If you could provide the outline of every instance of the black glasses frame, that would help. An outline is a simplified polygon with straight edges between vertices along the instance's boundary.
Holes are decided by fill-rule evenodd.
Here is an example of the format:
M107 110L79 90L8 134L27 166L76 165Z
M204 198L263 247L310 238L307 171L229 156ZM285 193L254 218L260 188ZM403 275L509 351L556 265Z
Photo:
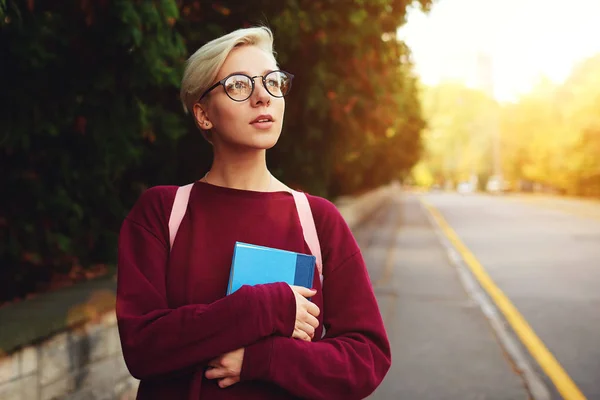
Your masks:
M286 71L280 70L275 70L268 73L264 75L250 76L246 74L240 73L234 73L227 76L213 85L204 92L198 101L200 101L209 93L220 85L223 86L224 91L227 96L232 100L238 102L242 102L247 100L251 97L254 92L255 88L255 78L261 78L263 86L270 95L277 98L281 98L285 96L290 92L294 75ZM225 85L226 80L233 76L243 76L248 77L252 85L252 89L248 97L242 100L238 100L231 97L227 92ZM279 96L275 95L269 91L266 84L265 77L275 72L282 73L286 75L289 79L289 88L286 94Z

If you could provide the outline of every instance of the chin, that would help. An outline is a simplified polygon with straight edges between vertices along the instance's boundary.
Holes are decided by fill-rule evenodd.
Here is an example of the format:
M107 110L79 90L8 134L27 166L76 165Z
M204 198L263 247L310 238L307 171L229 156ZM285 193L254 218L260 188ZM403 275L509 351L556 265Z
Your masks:
M259 149L270 149L276 145L280 137L281 133L281 129L273 127L277 129L272 129L258 132L252 132L246 137L250 140L245 144L251 147Z
M216 146L223 146L232 148L236 148L240 150L248 149L261 150L266 150L275 146L280 138L281 131L275 129L271 130L267 130L259 132L244 132L234 136L219 137L220 144Z
M267 150L273 147L277 144L280 135L270 135L264 134L257 137L246 138L246 140L234 140L228 141L228 144L223 143L227 146L240 149L241 150L245 149L247 150L251 149L258 150Z
M256 137L250 144L250 146L255 148L258 149L269 149L275 146L277 143L279 139L280 135L278 133L277 135L273 134L268 134L270 135L264 135L261 137Z

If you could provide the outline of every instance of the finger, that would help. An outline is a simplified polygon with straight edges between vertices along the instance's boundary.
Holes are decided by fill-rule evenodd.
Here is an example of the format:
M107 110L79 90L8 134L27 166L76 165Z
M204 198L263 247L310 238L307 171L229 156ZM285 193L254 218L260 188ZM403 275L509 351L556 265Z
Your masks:
M309 334L310 329L307 324L305 324L300 321L300 326L298 330L299 330L299 335L298 335L301 340L307 341L311 341L312 339L310 333Z
M311 338L314 337L315 329L311 325L306 322L302 321L302 326L299 328L303 331L311 337Z
M296 327L293 333L292 338L303 340L305 340L307 335L306 332L301 329L297 328Z
M292 289L293 290L304 297L308 298L313 296L317 293L315 289L309 289L305 287L302 286L290 285Z
M320 311L319 307L315 304L311 302L307 302L306 306L305 306L307 311L312 315L315 317L318 317L320 313Z
M240 381L239 377L227 377L227 378L220 379L218 383L220 388L225 388L230 386Z
M293 338L305 341L311 341L311 339L309 335L304 331L296 328L292 336Z
M315 329L318 328L319 324L319 320L315 317L310 314L307 314L304 319L304 321Z
M293 334L292 333L292 338L298 339L302 339L304 332L297 328L295 328Z
M214 359L210 361L207 365L214 368L221 367L221 362L220 357L215 359Z
M302 331L302 335L301 340L309 342L313 341L312 340L312 339L306 332Z
M216 367L218 368L213 368L206 371L205 375L207 379L213 379L224 378L229 377L231 373L228 369L224 368Z

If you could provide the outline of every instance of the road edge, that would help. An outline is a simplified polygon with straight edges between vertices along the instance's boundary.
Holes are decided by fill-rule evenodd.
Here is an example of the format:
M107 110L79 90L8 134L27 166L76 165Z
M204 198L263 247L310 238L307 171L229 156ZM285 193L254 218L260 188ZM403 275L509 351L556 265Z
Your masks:
M432 213L432 206L418 195L420 205L426 215L440 242L446 251L447 256L451 264L456 268L462 285L468 295L479 307L489 322L499 341L501 346L518 371L532 400L551 400L550 390L531 364L528 356L522 349L521 344L505 321L497 307L484 291L466 264L463 258L445 234Z

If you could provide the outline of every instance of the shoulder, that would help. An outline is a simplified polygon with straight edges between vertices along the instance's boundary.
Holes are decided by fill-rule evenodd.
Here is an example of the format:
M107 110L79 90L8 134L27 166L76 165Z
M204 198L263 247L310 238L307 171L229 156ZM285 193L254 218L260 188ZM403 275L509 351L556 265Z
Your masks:
M167 208L171 208L173 203L178 186L168 185L164 185L158 186L151 187L142 192L132 210L141 209L147 209L158 208L162 209Z
M135 203L126 218L141 225L149 227L157 224L162 225L166 225L171 211L178 186L166 185L157 186L151 187L143 191Z
M325 198L318 196L307 194L306 193L316 224L319 220L322 224L329 224L336 223L345 222L342 215L336 205L331 201Z
M337 206L331 201L322 197L307 194L308 202L310 206L319 236L328 242L336 245L342 243L346 243L350 242L354 246L354 238L346 221Z
M324 258L332 260L339 258L343 258L359 250L358 245L349 226L337 206L331 201L322 197L306 194L310 205L318 235L320 240Z

